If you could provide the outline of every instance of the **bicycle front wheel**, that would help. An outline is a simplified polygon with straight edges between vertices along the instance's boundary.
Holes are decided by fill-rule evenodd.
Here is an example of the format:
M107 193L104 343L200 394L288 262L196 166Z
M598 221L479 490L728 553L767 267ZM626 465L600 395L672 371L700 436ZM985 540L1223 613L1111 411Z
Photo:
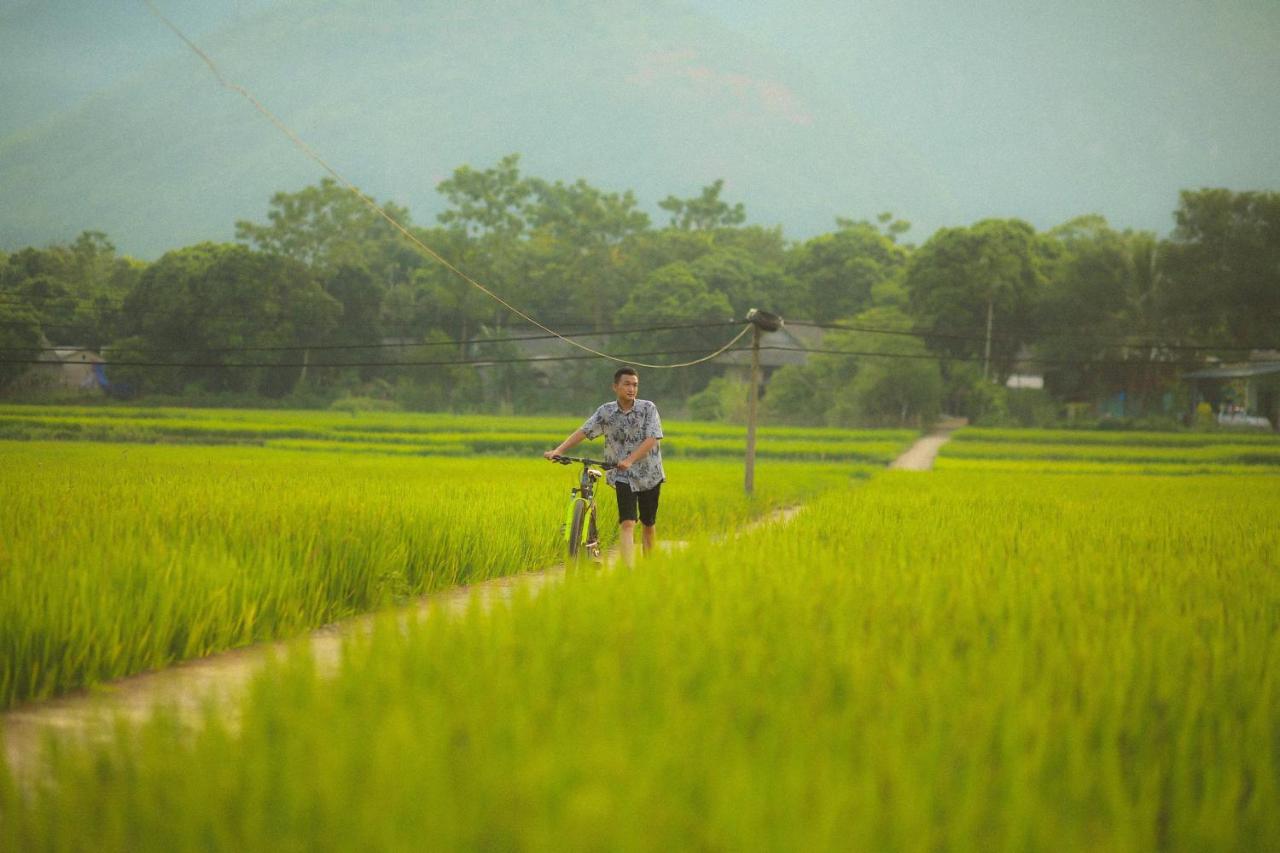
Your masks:
M585 538L584 533L588 510L586 500L577 500L574 504L568 531L568 554L570 558L576 558L579 554Z

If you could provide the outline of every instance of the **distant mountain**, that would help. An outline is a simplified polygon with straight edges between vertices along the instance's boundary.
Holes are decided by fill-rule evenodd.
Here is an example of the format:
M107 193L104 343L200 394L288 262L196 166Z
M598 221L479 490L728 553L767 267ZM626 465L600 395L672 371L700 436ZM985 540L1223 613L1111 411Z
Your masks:
M750 222L781 225L793 238L831 229L835 215L867 217L887 208L917 223L916 238L959 215L946 185L900 140L887 138L849 109L838 87L674 0L553 0L541 3L491 0L453 4L382 0L332 0L267 7L200 41L228 78L247 87L337 169L374 196L407 205L418 223L431 223L443 204L434 186L461 164L486 167L508 152L520 152L524 172L552 179L584 178L608 190L634 189L650 211L669 192L685 197L723 176L728 200L745 202ZM221 87L195 55L184 50L83 100L47 114L27 103L31 121L0 138L0 249L65 240L88 228L104 230L123 251L146 258L198 241L231 239L235 219L264 219L270 194L314 183L323 173L239 96ZM127 44L127 33L115 31L111 44ZM60 94L74 101L75 85Z

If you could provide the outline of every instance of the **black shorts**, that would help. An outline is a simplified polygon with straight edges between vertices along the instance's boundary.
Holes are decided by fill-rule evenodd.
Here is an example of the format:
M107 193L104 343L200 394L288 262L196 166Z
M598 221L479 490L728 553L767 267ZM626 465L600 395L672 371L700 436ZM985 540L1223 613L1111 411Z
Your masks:
M615 486L618 508L619 521L634 521L639 520L643 526L655 526L661 486L661 483L648 490L634 492L627 483L617 482Z

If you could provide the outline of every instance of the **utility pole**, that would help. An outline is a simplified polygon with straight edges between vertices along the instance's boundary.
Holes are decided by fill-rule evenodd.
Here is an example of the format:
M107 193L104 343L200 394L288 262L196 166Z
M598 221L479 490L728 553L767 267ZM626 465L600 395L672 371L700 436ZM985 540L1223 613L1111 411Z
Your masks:
M776 332L782 327L783 321L780 316L752 308L748 313L746 318L753 326L753 333L751 371L748 401L748 415L744 483L745 493L749 496L753 495L757 412L760 381L760 340L763 332Z
M991 344L993 321L993 298L989 298L988 305L986 328L986 335L983 374L983 381L988 380L990 358L991 354Z

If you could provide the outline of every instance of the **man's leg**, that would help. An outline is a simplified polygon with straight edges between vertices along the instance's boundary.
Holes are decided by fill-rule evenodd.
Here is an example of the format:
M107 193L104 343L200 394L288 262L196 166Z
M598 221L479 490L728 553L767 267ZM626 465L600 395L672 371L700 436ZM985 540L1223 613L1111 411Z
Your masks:
M634 529L636 524L635 520L625 520L620 522L619 543L623 564L629 567L634 564ZM647 553L648 544L645 548Z
M661 484L638 494L637 499L639 520L642 526L642 538L644 555L648 556L654 547L656 539L656 520Z
M642 525L642 532L643 553L647 556L654 547L656 539L656 525Z

